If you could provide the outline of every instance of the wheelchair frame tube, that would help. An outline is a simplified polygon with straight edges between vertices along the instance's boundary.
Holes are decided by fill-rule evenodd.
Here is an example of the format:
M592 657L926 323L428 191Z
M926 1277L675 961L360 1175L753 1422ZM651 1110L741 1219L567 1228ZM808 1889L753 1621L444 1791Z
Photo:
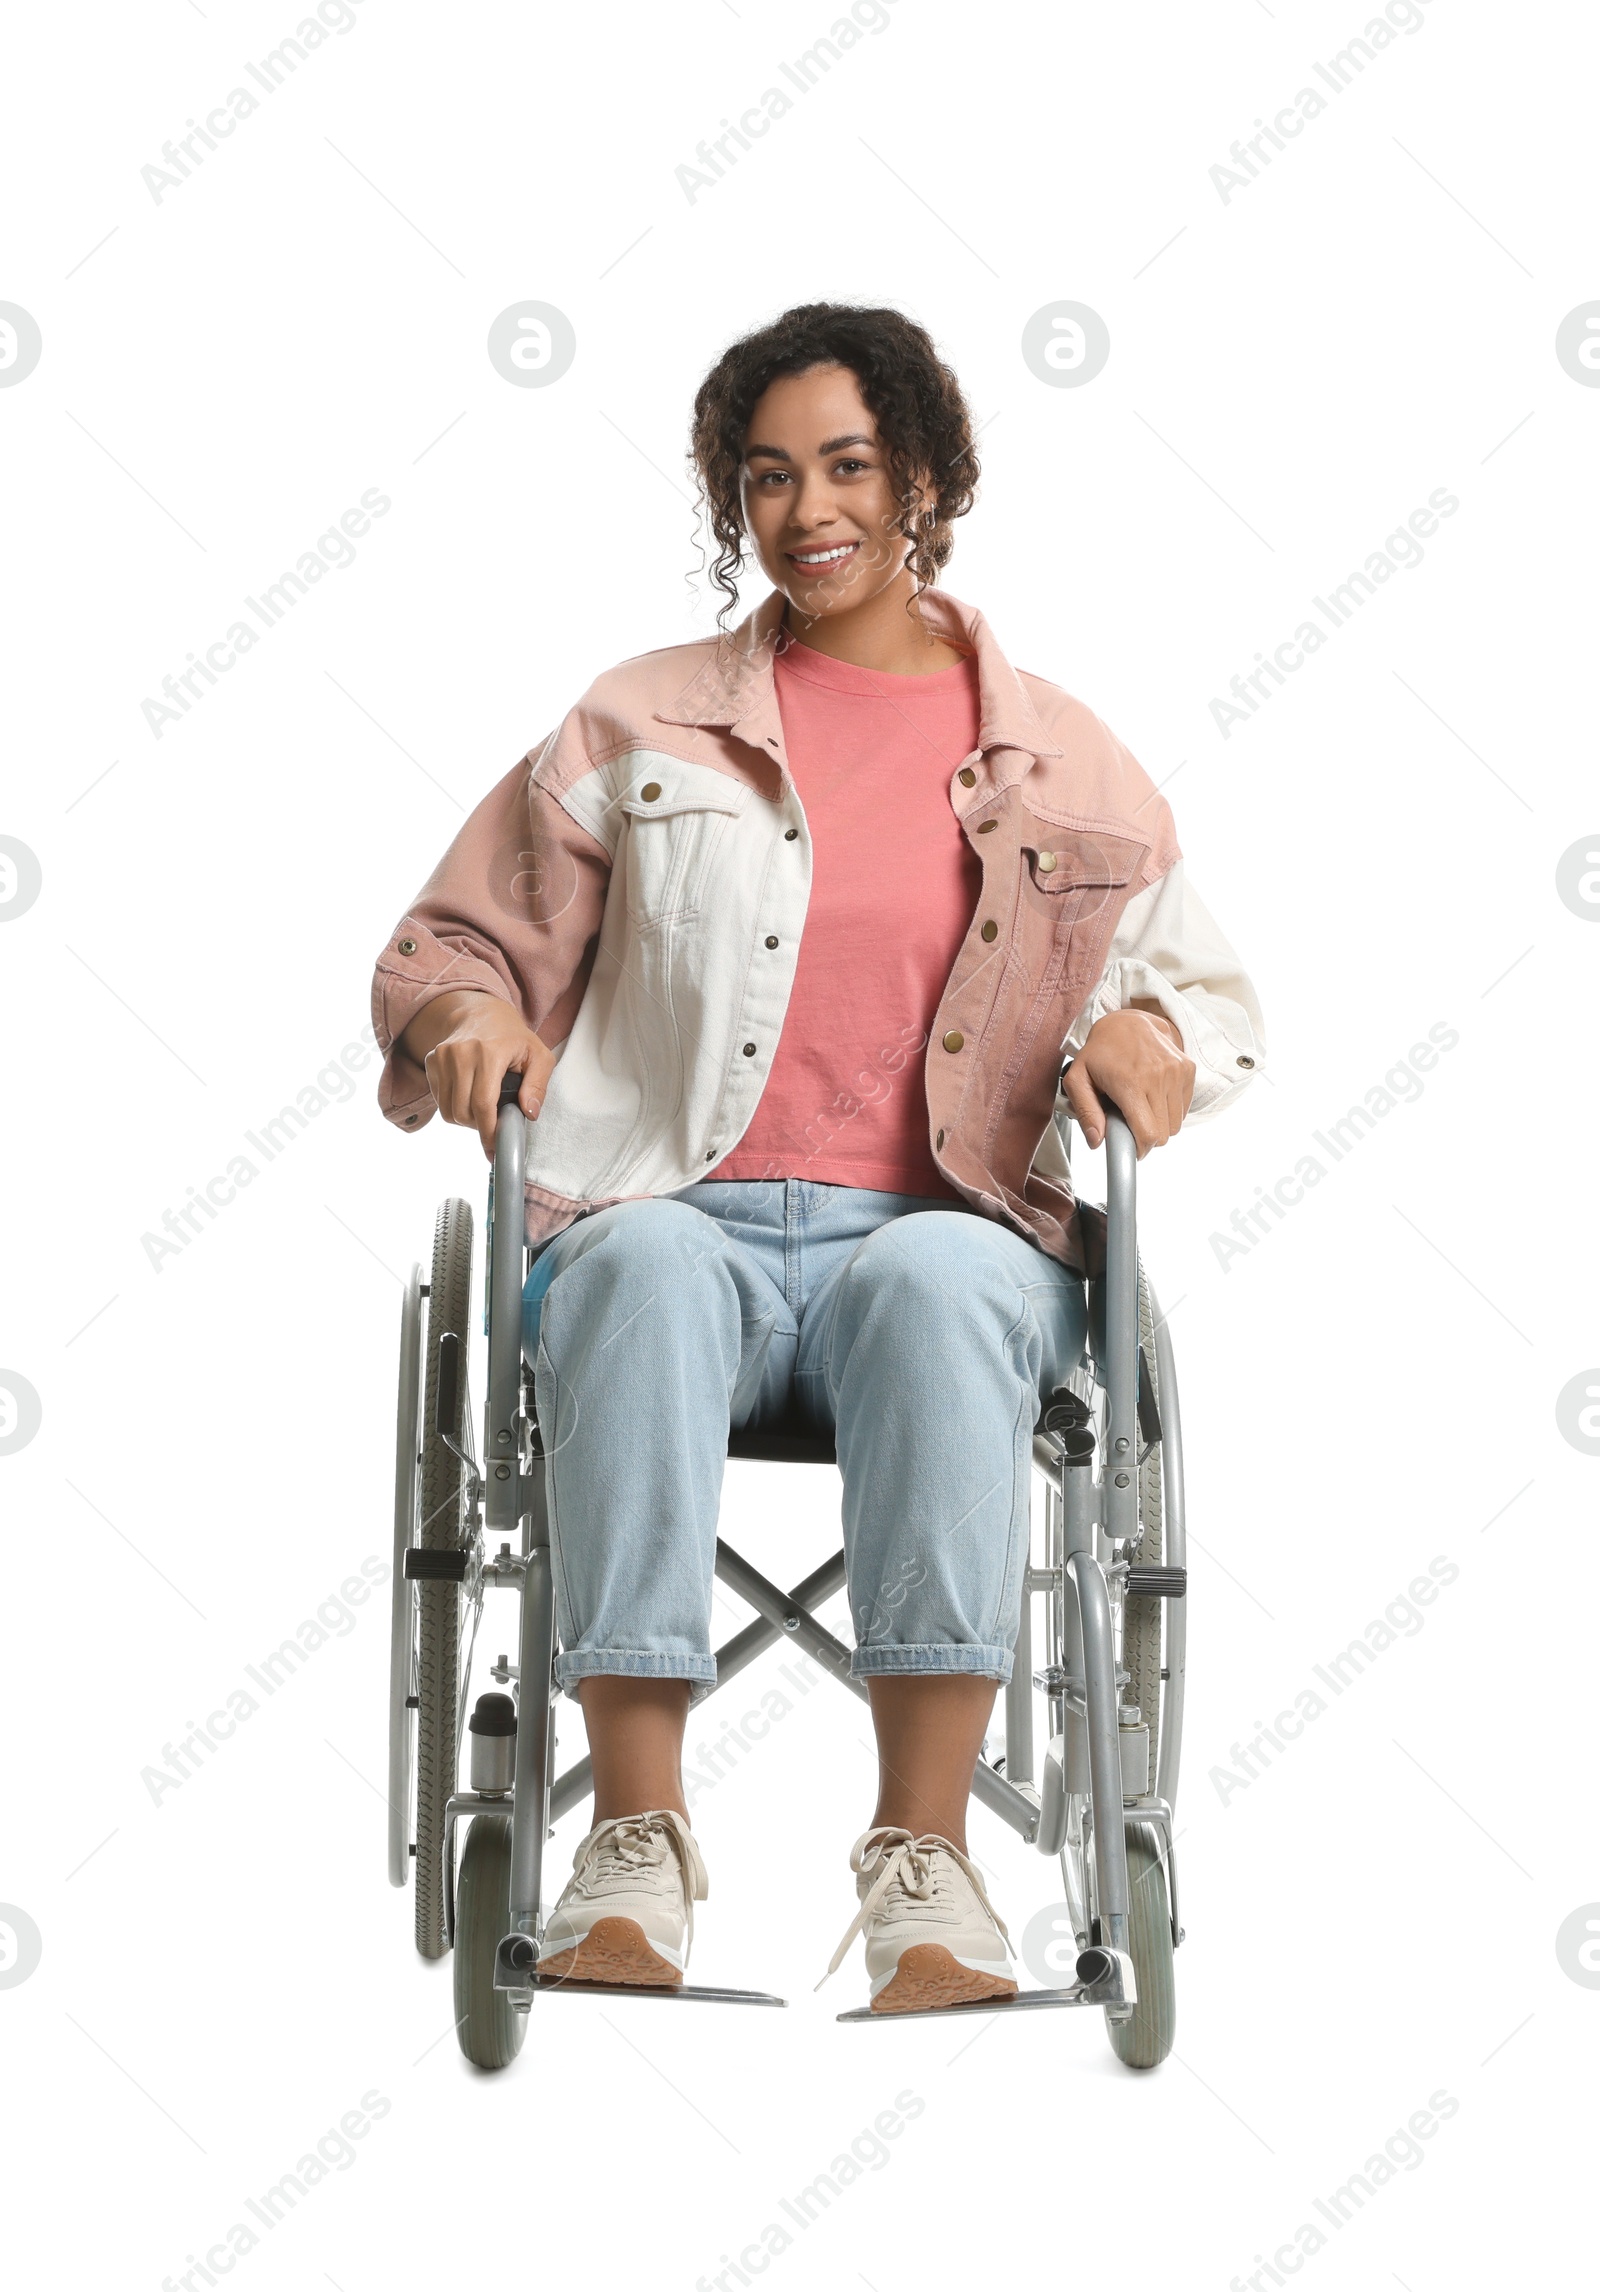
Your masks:
M1135 1537L1138 1527L1137 1492L1138 1261L1136 1229L1137 1155L1132 1135L1120 1114L1106 1106L1107 1254L1105 1281L1106 1343L1107 1447L1103 1470L1105 1530L1117 1542Z
M1100 1940L1110 1948L1127 1953L1129 1900L1114 1642L1107 1580L1092 1551L1078 1549L1067 1552L1065 1567L1075 1590L1082 1643L1098 1909L1101 1922Z
M541 1458L533 1458L528 1476L522 1471L522 1298L525 1257L524 1180L527 1122L515 1100L522 1077L513 1073L503 1078L494 1152L494 1220L488 1267L488 1366L485 1438L485 1522L489 1531L509 1540L526 1518L520 1588L519 1691L509 1884L509 1931L538 1938L541 1928L542 1860L547 1831L554 1742L552 1685L555 1644L554 1590Z
M1116 1648L1109 1588L1097 1553L1111 1477L1109 1453L1096 1484L1087 1465L1058 1467L1063 1578L1062 1643L1057 1659L1069 1676L1082 1676L1082 1720L1066 1702L1062 1714L1069 1768L1075 1761L1069 1749L1080 1724L1086 1738L1089 1793L1096 1871L1096 1899L1102 1944L1121 1953L1128 1950L1129 1889L1119 1725ZM1121 1192L1116 1230L1131 1232L1127 1192ZM1111 1118L1107 1139L1118 1129L1131 1154L1131 1138L1118 1118ZM1137 1334L1136 1255L1133 1334ZM1116 1328L1108 1303L1108 1331ZM1108 1333L1106 1369L1113 1351ZM1130 1469L1130 1493L1138 1499Z
M554 1655L554 1594L548 1541L533 1544L526 1555L521 1584L522 1613L519 1658L519 1703L509 1885L509 1932L540 1936L542 1856L548 1824L552 1723L551 1679Z
M1162 1429L1163 1522L1164 1562L1186 1569L1187 1553L1182 1437L1177 1379L1169 1331L1161 1316L1155 1291L1147 1282L1155 1331L1156 1366ZM1180 1759L1184 1701L1188 1598L1164 1601L1164 1651L1167 1676L1163 1686L1155 1794L1175 1812Z
M513 1099L501 1104L495 1140L492 1237L486 1276L489 1290L487 1403L485 1431L485 1518L488 1531L507 1539L514 1535L525 1506L520 1457L519 1418L521 1399L521 1304L525 1247L524 1175L527 1120ZM507 1084L520 1084L521 1075L509 1075Z
M1031 1560L1032 1539L1030 1486L1030 1520L1028 1532L1028 1558L1024 1566L1018 1630L1014 1644L1012 1676L1005 1689L1005 1779L1014 1786L1034 1783L1033 1670L1032 1594L1027 1581Z

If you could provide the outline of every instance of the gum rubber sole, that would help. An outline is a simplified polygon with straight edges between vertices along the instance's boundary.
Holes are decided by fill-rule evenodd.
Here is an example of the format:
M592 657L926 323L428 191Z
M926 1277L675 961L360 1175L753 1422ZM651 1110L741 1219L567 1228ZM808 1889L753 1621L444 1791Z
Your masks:
M987 1974L964 1965L944 1946L925 1942L906 1949L892 1978L871 2002L874 2013L921 2012L988 1999L1003 1999L1017 1995L1018 1985L1010 1976Z
M624 1916L601 1917L578 1944L538 1963L539 1980L607 1983L649 1987L680 1988L684 1974L654 1950L637 1922Z

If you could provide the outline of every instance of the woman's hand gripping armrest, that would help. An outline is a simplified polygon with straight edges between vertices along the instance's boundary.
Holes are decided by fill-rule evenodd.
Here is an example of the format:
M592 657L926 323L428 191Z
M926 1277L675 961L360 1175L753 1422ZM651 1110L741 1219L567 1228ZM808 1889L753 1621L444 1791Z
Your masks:
M1177 1027L1154 1005L1141 999L1126 1009L1105 1014L1089 1031L1081 1051L1066 1072L1064 1087L1068 1104L1090 1147L1098 1147L1105 1136L1106 1118L1099 1093L1102 1089L1122 1113L1133 1134L1139 1158L1176 1135L1192 1101L1196 1069L1184 1050Z
M417 1012L398 1039L401 1050L423 1068L440 1115L448 1122L477 1129L486 1157L492 1159L501 1082L513 1070L523 1076L517 1102L524 1115L537 1118L556 1059L509 1003L486 991L453 990L428 1002Z

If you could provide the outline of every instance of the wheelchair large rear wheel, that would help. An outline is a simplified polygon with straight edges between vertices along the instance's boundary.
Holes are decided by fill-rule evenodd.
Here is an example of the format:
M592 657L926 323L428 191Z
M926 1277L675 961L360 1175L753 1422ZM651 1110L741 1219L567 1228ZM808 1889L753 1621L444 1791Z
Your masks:
M458 2038L463 2055L480 2069L497 2070L508 2066L521 2048L528 2016L515 2008L508 1993L495 1990L493 1977L498 1944L509 1928L511 1825L508 1815L478 1815L473 1818L461 1864L455 1907L454 2000Z
M426 1958L441 1958L449 1949L445 1928L443 1853L446 1803L456 1788L459 1756L462 1587L456 1581L418 1580L415 1938L418 1951ZM461 1362L467 1358L472 1270L473 1221L470 1205L459 1197L442 1203L436 1221L428 1303L423 1416L419 1540L424 1551L443 1551L462 1547L468 1484L462 1462L441 1437L438 1423L440 1340L449 1332L459 1340ZM459 1446L466 1446L466 1379L457 1378L458 1422L449 1430Z

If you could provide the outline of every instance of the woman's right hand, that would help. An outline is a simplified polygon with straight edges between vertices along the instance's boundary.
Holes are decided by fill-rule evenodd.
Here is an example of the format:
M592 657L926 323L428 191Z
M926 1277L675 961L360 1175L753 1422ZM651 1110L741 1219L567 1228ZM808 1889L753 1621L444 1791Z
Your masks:
M483 991L457 990L425 1004L401 1035L400 1047L423 1066L437 1109L445 1121L477 1129L486 1156L492 1160L502 1080L514 1070L523 1077L516 1102L524 1114L537 1118L555 1061L554 1056L509 1003Z

